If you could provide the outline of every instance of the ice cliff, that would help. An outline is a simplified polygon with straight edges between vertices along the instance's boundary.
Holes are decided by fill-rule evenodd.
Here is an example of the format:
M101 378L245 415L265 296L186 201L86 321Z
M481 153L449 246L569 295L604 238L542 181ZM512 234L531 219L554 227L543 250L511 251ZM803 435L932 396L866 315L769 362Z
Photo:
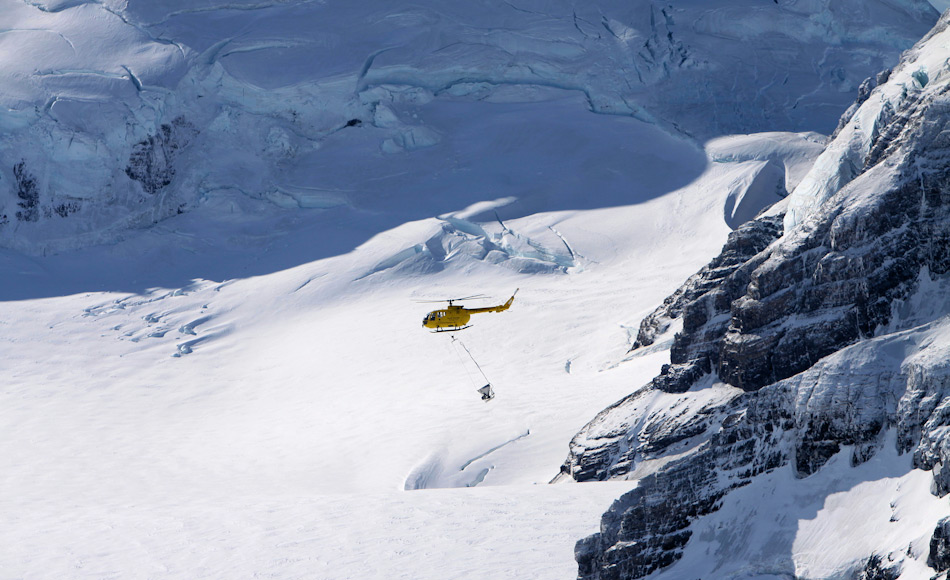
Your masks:
M374 2L346 3L234 0L228 3L120 0L1 0L4 17L0 37L0 245L38 254L106 242L198 206L245 195L285 210L336 207L365 209L365 192L342 176L366 175L388 191L417 189L420 182L395 181L391 157L438 149L450 127L431 114L431 102L460 101L529 102L577 93L592 113L631 116L695 138L765 130L829 131L863 79L894 64L891 59L931 27L937 13L923 0L804 0L786 1L735 0L712 7L698 0L575 3L493 1L487 6L428 1L406 7Z
M902 512L897 506L903 501L921 504L950 493L950 414L950 303L948 299L950 264L950 81L948 15L903 58L893 71L872 78L810 173L781 206L734 231L721 254L643 321L634 350L667 338L678 320L682 325L671 342L671 363L650 383L601 413L575 437L561 477L577 480L631 479L638 483L604 514L599 533L578 542L576 554L581 579L712 577L916 578L948 571L947 521L936 522L931 514ZM802 539L803 520L824 518L822 510L850 488L840 483L849 477L855 490L898 480L905 490L889 499L868 493L850 515L838 514L821 547ZM797 495L816 510L795 509L778 496ZM926 473L928 486L912 486ZM874 519L878 507L891 518ZM743 530L757 530L758 537L749 539Z

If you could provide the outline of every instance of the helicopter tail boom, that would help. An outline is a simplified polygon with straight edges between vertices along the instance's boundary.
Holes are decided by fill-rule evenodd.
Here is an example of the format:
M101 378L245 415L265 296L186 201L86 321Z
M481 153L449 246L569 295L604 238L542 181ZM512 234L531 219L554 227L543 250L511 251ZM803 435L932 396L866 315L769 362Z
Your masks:
M506 310L510 308L519 289L517 289L513 294L504 304L496 306L480 308L470 309L465 309L466 312L472 313L495 312L501 312Z

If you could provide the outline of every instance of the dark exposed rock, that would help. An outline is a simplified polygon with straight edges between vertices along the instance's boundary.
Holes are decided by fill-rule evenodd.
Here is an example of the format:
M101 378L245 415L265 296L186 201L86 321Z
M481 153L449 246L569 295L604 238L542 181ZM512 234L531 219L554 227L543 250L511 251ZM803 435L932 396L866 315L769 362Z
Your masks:
M595 468L583 450L569 458L565 470L580 480L589 472L602 478L624 476L637 463L629 458L647 459L679 452L671 433L706 439L693 451L639 480L639 486L616 502L603 517L600 532L577 545L580 578L641 578L653 571L657 562L675 562L682 554L690 521L717 510L721 500L732 490L749 484L759 474L790 465L798 477L809 477L845 447L851 447L851 465L867 462L883 444L885 431L893 427L906 442L916 436L921 447L914 454L933 459L945 456L948 447L942 438L950 421L944 409L950 399L950 367L932 371L896 360L889 366L854 367L850 361L881 359L881 352L901 351L918 338L899 336L860 343L820 362L804 373L753 392L744 393L715 408L708 408L691 416L672 413L666 421L648 420L633 437L623 430L586 432L586 445L599 444ZM615 413L626 414L655 391L645 389L614 408ZM891 574L892 567L866 568L869 574ZM605 465L602 460L620 449L624 450ZM616 417L602 417L604 424L614 424Z
M140 182L144 191L153 195L170 184L175 174L175 160L179 151L189 145L199 132L197 128L183 117L179 115L169 123L162 124L157 132L133 146L125 172L130 179Z
M943 497L950 492L950 438L945 427L950 426L950 409L947 404L947 400L950 396L950 378L944 370L915 366L909 369L908 390L900 402L898 413L904 420L898 424L898 448L902 451L913 451L913 467L925 470L933 470L932 494Z
M619 580L625 578L643 578L659 568L669 566L682 557L682 550L692 534L688 529L690 517L708 513L718 498L694 493L694 488L681 486L683 482L695 483L697 487L708 485L715 474L701 467L686 475L673 470L658 476L649 476L641 480L638 487L615 501L605 516L600 533L579 542L574 550L581 577L595 577L601 580ZM633 509L643 517L635 519L624 519L621 515ZM665 485L676 483L676 495L668 494Z
M637 421L638 428L634 430L631 425L623 421L614 424L614 419L647 404L654 389L648 387L636 392L598 414L571 442L571 452L560 471L577 481L601 481L627 475L639 461L660 456L674 448L679 449L684 445L688 446L705 437L711 428L718 427L724 413L715 403L673 415L658 413ZM611 427L605 428L605 420Z
M683 460L675 461L662 470L640 479L638 487L616 500L602 518L600 532L578 542L575 551L580 578L613 580L642 578L679 560L692 533L688 528L693 519L715 511L720 501L730 490L747 485L753 477L788 463L788 454L780 444L778 433L792 425L792 418L782 412L782 406L762 405L748 394L729 405L731 413L703 449ZM781 399L785 393L780 391L776 396Z
M709 360L704 358L676 365L663 365L660 375L653 379L652 386L662 391L670 393L681 393L685 392L702 377L710 372Z
M944 518L938 524L933 533L930 543L930 552L927 560L927 564L938 572L942 572L950 569L950 518Z
M728 323L729 303L745 289L739 284L733 283L724 285L728 277L782 234L782 216L770 216L751 221L731 232L720 254L705 267L692 277L675 293L666 299L663 304L641 322L637 339L631 350L651 345L657 337L668 329L672 320L683 317L684 332L693 332L717 317L722 324ZM686 363L688 355L684 354L673 357L673 362Z
M53 206L52 211L57 215L63 218L65 218L81 209L81 204L77 201L69 201L65 202L60 202Z
M656 387L678 393L689 389L688 383L676 379L697 364L710 367L722 380L749 391L802 372L824 356L873 333L891 320L891 305L914 290L921 267L939 275L950 271L950 136L944 133L947 117L943 107L910 98L881 135L868 158L870 164L890 159L882 173L896 173L878 194L862 198L858 208L836 203L807 223L794 237L748 257L763 245L754 243L732 252L729 243L721 256L692 278L657 310L643 321L635 348L653 341L678 315L683 317L683 330L674 338L670 362L686 367L658 378ZM758 241L766 242L774 231L763 219L748 225ZM907 154L894 155L893 148L912 139L922 146ZM729 242L748 239L742 227ZM722 257L746 258L737 263ZM875 172L867 166L868 178Z
M15 214L20 221L31 222L38 221L40 213L39 210L39 190L34 176L27 171L25 161L21 161L14 166L13 171L17 186L17 195L20 200L17 205L22 209Z
M872 555L868 560L864 567L855 575L854 580L897 580L901 574L901 566L887 566L881 556L877 555Z

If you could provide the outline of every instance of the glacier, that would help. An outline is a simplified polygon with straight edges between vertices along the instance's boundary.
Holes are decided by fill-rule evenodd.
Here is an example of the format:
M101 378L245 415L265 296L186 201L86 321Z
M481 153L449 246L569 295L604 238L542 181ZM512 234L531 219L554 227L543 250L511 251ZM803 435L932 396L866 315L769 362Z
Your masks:
M205 3L113 1L28 2L3 0L8 22L0 38L9 48L0 64L0 125L6 134L0 154L0 245L36 255L115 241L129 232L233 195L262 199L281 209L341 208L376 211L376 201L388 195L435 195L448 184L407 177L397 168L405 155L421 163L439 164L465 132L456 120L489 113L487 103L500 115L531 116L530 103L563 100L579 110L638 119L673 134L697 139L760 131L829 131L863 79L895 64L889 59L923 35L937 15L927 2L797 2L782 6L746 0L715 8L694 0L660 8L649 2L602 2L585 7L564 1L536 5L494 2L488 11L456 3L425 3L406 8L373 3L347 6L308 1ZM489 173L510 168L479 168L495 197L524 196L529 184ZM437 214L485 199L476 194ZM43 57L17 59L15 45Z

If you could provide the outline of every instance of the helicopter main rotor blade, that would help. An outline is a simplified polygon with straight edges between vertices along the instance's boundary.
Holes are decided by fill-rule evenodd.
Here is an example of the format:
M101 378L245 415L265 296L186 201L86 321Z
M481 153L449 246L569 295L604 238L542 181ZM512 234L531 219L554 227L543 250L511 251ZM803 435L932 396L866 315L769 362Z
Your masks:
M474 295L465 297L437 300L413 300L413 302L420 303L435 303L450 302L466 300L481 299L487 299L491 297L484 295Z
M456 301L464 300L481 299L487 299L491 297L481 294L478 295L474 295L465 297L451 299L451 300Z

